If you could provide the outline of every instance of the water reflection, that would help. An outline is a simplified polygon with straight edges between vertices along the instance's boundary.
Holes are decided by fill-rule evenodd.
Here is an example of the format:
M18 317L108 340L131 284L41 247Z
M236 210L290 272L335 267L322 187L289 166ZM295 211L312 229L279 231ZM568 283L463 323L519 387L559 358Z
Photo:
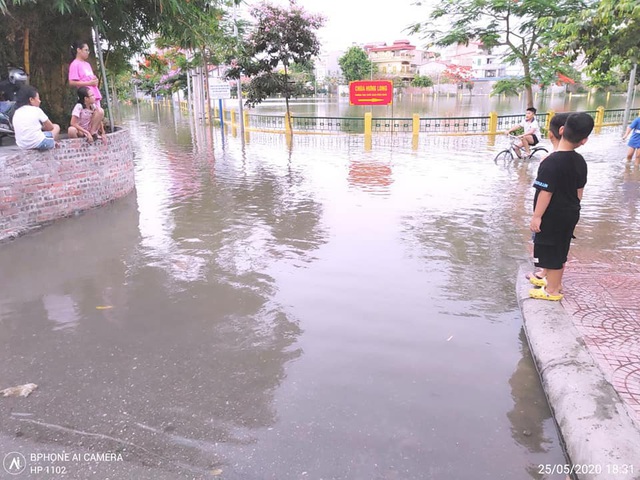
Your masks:
M42 301L47 314L47 318L56 324L57 324L52 330L61 330L67 328L73 328L77 326L79 322L79 316L77 311L77 307L73 299L70 295L49 294L42 297Z
M512 425L511 429L513 438L531 452L543 452L552 445L552 440L546 437L544 424L552 419L545 400L539 396L537 385L539 380L538 373L532 360L524 329L520 329L519 340L522 358L518 363L509 381L512 397L514 402L513 409L506 414Z
M371 161L352 160L349 165L349 184L357 188L361 188L365 191L376 193L381 193L388 192L388 187L393 183L392 172L392 168L387 164Z
M350 105L347 98L294 99L289 102L293 115L327 117L362 118L366 112L372 112L375 118L410 118L412 114L417 113L422 117L486 116L490 112L495 111L503 115L514 115L526 110L526 96L514 97L492 96L486 95L453 95L436 97L429 95L406 95L396 96L392 104L388 106L367 107ZM535 95L534 106L541 112L552 111L595 111L597 107L603 106L607 109L624 109L627 94L614 94L610 95L599 93L594 95L585 93L570 95ZM282 115L285 110L284 98L267 101L249 112L258 114ZM635 98L634 107L640 106L640 98Z
M11 385L33 381L41 386L28 400L31 417L13 416L15 403L0 401L0 433L37 441L42 447L90 442L97 451L123 449L129 462L157 466L175 478L198 478L220 468L230 480L251 478L416 479L443 477L461 479L538 478L533 464L565 462L524 342L514 291L514 277L519 261L527 256L528 226L536 164L523 162L502 169L491 161L500 145L488 145L486 138L427 137L417 151L406 136L377 136L368 152L361 137L280 136L254 133L247 145L231 137L224 143L215 130L201 127L167 109L140 107L138 119L128 124L136 143L136 195L61 222L0 247L0 359L3 381ZM637 221L637 175L617 161L613 134L603 133L584 147L590 170L580 239L604 248L631 245L638 240L628 223ZM498 450L505 461L493 461Z

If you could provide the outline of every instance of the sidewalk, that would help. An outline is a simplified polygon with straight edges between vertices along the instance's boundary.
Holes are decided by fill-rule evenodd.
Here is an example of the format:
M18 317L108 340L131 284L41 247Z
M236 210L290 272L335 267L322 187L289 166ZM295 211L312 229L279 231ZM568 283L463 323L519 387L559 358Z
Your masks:
M516 288L529 343L539 371L544 389L578 479L619 480L640 480L640 260L638 250L595 252L572 248L563 281L565 298L561 303L529 299L528 290L532 287L524 276L533 269L530 263L520 269ZM552 479L564 477L551 475Z

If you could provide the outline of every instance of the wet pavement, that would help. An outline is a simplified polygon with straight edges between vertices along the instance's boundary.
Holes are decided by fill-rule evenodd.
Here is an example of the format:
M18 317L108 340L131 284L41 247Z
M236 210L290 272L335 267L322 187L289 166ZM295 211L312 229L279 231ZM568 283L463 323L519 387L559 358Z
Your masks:
M368 153L358 138L298 137L290 151L281 136L253 135L244 149L236 138L222 140L215 132L192 127L175 112L144 110L129 122L136 145L136 194L0 246L0 388L31 382L39 387L30 397L0 399L0 444L3 452L120 452L122 461L72 460L58 463L68 468L65 477L31 473L26 478L90 478L130 478L134 478L319 479L469 479L562 478L545 474L540 465L567 463L527 345L514 291L519 262L527 259L527 225L535 163L499 168L491 160L502 145L488 146L486 138L431 137L415 152L406 138L377 139ZM583 212L584 244L599 251L637 246L638 174L624 174L623 146L614 132L605 132L583 147L591 168ZM53 466L40 460L29 467Z
M575 250L568 265L566 280L567 295L563 306L571 316L589 351L602 370L608 382L612 384L622 399L632 419L640 431L640 304L637 294L640 290L640 246L624 250L615 250L595 251L587 246Z

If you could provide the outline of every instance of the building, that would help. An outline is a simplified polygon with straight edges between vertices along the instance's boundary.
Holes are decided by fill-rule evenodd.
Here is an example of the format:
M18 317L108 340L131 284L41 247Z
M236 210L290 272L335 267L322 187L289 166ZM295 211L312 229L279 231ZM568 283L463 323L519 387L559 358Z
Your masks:
M369 58L377 68L377 78L382 78L386 79L399 78L404 82L409 82L416 76L416 47L407 40L395 40L392 45L380 44L368 44L363 47ZM419 61L423 60L422 51L418 56Z

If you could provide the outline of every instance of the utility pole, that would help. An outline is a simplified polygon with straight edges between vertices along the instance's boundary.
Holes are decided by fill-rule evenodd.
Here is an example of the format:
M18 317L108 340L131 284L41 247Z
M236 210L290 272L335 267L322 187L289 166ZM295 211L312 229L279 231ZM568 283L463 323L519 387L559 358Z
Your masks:
M627 99L623 119L622 127L622 131L625 132L627 127L629 123L630 111L632 106L633 100L633 94L635 85L635 81L637 68L637 63L634 63L633 67L630 74L627 93Z
M113 110L112 105L108 84L105 65L102 53L101 41L98 28L93 21L94 26L93 27L95 48L97 55L98 60L100 64L104 86L105 95L107 100L107 110L109 114L110 131L114 132Z
M244 142L244 137L245 133L244 128L243 102L242 96L241 75L241 71L237 80L238 111L240 127L240 131L241 137ZM234 25L234 35L236 39L239 46L240 41L239 32L237 26L237 5L234 5L233 17Z

